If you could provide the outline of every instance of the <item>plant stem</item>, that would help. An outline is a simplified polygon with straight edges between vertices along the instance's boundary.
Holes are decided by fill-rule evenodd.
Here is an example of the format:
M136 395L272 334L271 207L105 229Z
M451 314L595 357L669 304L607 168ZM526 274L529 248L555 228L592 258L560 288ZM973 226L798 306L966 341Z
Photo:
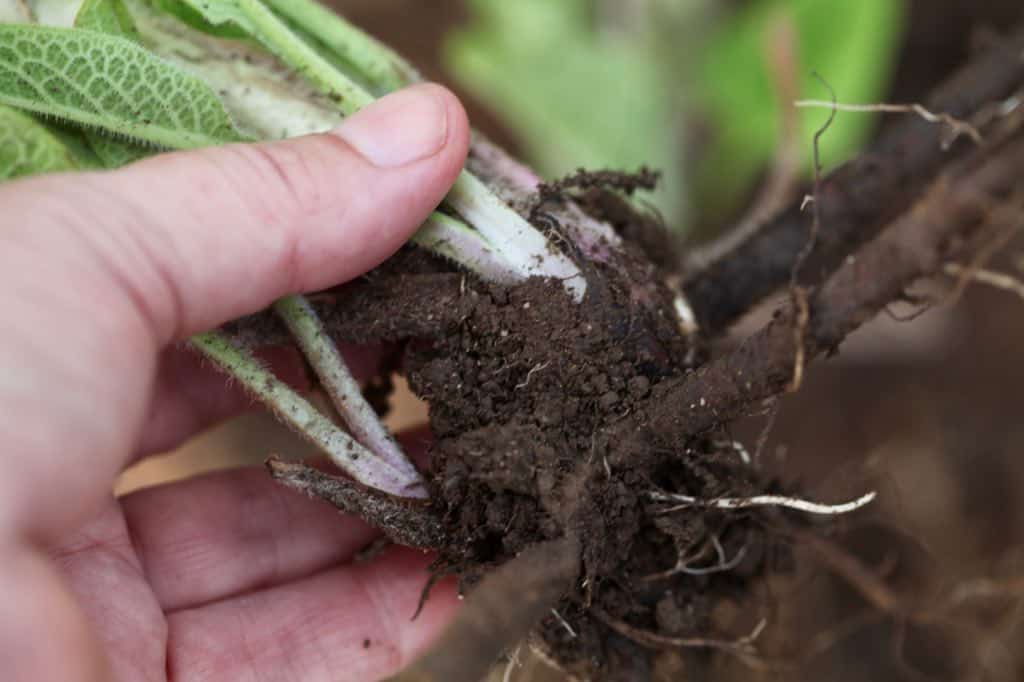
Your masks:
M334 463L360 483L398 497L425 498L426 494L419 475L411 479L406 471L394 468L391 464L377 457L357 442L267 369L248 351L233 342L220 332L209 332L192 337L190 344L224 371L237 380L272 410L280 420L292 428L301 436L324 451Z
M586 292L586 282L577 265L551 245L541 232L498 198L483 182L464 170L460 174L447 200L450 206L468 223L483 235L515 270L523 277L538 276L559 279L578 302ZM297 35L277 16L259 0L238 0L245 9L246 15L261 42L290 66L309 80L313 86L337 102L343 113L349 115L374 101L374 97L345 74L338 70ZM360 42L360 50L368 50L380 60L391 58L385 48L365 39ZM460 253L449 248L447 256L462 264L463 260Z
M309 80L311 84L336 103L344 114L349 115L373 102L375 98L363 88L335 67L295 33L270 9L258 0L238 0L259 41L289 66Z
M413 243L459 264L480 276L483 280L505 284L512 284L523 281L525 277L506 261L483 236L460 221L440 212L434 212L427 220L420 229L412 238Z
M348 64L368 83L382 93L392 92L420 80L418 72L400 56L357 27L347 21L337 13L326 8L314 0L264 0L273 10L293 23L318 40L344 62Z
M559 279L578 303L586 292L586 282L577 265L554 247L543 234L502 201L481 181L464 170L459 176L447 198L449 205L468 223L477 229L522 277L538 276Z
M275 311L288 327L319 378L331 401L355 438L379 458L411 479L420 478L417 469L407 458L364 396L358 383L351 374L339 349L325 329L318 315L305 297L293 295L281 299L273 305Z

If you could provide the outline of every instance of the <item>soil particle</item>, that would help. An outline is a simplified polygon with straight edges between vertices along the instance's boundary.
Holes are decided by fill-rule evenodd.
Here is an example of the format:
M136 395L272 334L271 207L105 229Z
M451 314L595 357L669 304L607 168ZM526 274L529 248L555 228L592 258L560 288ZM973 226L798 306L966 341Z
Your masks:
M648 253L665 249L634 237L657 232L667 241L659 223L636 213L600 185L626 189L623 178L578 176L560 189L585 187L606 197L592 206L615 206L617 228L630 241L617 263L587 264L588 294L581 305L569 299L559 282L531 280L514 287L486 284L412 249L360 280L318 297L330 330L349 340L401 341L401 367L414 391L430 405L430 422L436 440L427 477L437 529L430 534L438 553L437 571L457 574L467 590L500 565L544 543L570 537L577 539L582 576L556 606L559 617L545 620L538 631L546 647L562 665L586 679L651 680L656 652L621 635L594 615L596 609L638 630L670 636L707 636L713 608L761 571L758 560L744 564L744 575L724 573L700 576L670 570L686 555L696 554L703 565L714 563L719 544L733 555L763 531L754 514L700 510L666 513L649 499L652 491L663 490L710 499L759 491L756 472L742 463L731 448L712 441L680 442L645 437L652 402L673 400L657 387L690 371L703 357L679 331L661 268ZM351 504L346 492L329 480L315 492ZM401 508L382 506L374 512L402 523Z
M699 512L663 515L653 509L645 493L660 488L708 497L754 491L753 475L730 448L722 452L712 443L682 443L634 458L618 437L627 432L643 433L645 408L657 384L693 369L684 362L688 348L663 310L669 296L655 286L649 295L637 296L634 282L651 278L627 267L624 272L604 268L584 305L575 305L558 284L536 280L511 289L468 280L462 288L461 318L440 336L407 346L403 365L413 389L429 403L431 422L436 438L430 475L433 495L448 530L439 565L458 573L468 588L490 570L538 543L572 534L579 538L584 580L557 607L562 618L541 626L542 637L553 654L571 670L593 672L594 661L602 661L600 679L651 679L653 652L616 634L589 613L594 605L635 627L667 635L698 635L707 631L718 591L734 593L733 579L720 576L693 577L680 573L652 581L642 577L674 567L682 551L696 547L711 552L710 535L743 537L753 525L752 517Z
M653 191L657 186L661 178L661 173L642 166L636 173L613 170L589 171L581 168L574 173L553 182L539 184L538 191L541 201L558 199L568 192L575 190L589 190L593 189L616 190L631 195L638 191Z

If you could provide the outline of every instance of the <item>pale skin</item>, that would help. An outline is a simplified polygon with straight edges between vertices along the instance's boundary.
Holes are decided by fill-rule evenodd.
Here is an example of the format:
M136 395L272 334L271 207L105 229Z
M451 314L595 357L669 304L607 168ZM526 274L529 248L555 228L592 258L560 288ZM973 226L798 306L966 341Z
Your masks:
M437 585L421 617L411 621L431 556L394 547L368 563L351 563L350 558L376 536L371 528L324 505L279 488L260 470L228 472L145 490L117 499L110 493L117 475L137 459L175 447L201 429L247 407L249 401L180 344L191 335L267 306L283 295L320 289L355 278L391 255L439 203L464 163L470 133L464 111L454 96L438 86L418 86L373 104L333 133L262 145L237 146L165 155L117 171L32 178L0 186L0 609L0 669L5 680L332 680L373 680L395 672L432 641L457 607L453 586ZM293 356L277 353L272 361L295 380L301 375Z

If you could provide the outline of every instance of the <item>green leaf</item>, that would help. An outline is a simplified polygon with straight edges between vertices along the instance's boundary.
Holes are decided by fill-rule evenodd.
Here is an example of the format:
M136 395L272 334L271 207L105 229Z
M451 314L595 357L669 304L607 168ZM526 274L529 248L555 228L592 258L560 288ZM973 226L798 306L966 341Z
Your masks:
M84 129L57 121L47 121L36 115L36 119L62 141L72 155L78 168L83 170L108 168L107 166L97 154L86 138Z
M216 25L206 20L201 13L181 0L151 0L151 4L162 13L172 16L191 27L206 34L222 38L237 39L245 39L249 37L247 32L236 25L230 24Z
M166 148L191 148L214 145L242 139L217 96L205 83L157 57L129 40L96 32L37 26L0 25L0 102L45 115L107 131L113 135Z
M80 131L62 125L44 124L54 136L58 137L74 157L80 168L110 168L119 167L156 153L160 150L152 144L143 144L112 136L109 132L90 128ZM75 27L127 38L137 42L140 36L130 11L123 0L85 0L77 10L74 23ZM62 8L55 3L43 15L57 19L58 8L67 13L69 3L64 2ZM30 21L32 17L20 16L21 21Z
M75 27L127 38L138 42L139 34L130 13L122 0L85 0L75 19Z
M565 175L581 166L593 169L611 168L633 170L646 164L665 171L664 189L652 198L670 219L679 217L685 203L685 185L681 171L682 145L675 144L683 116L678 107L674 84L667 81L668 72L645 33L613 36L595 24L591 0L473 0L467 3L472 18L466 28L452 35L446 45L445 62L462 85L492 105L502 122L519 133L531 161L545 176Z
M344 118L335 103L319 93L304 79L296 78L293 70L255 42L222 38L196 29L172 15L159 11L143 0L125 0L139 29L143 44L147 50L197 77L215 91L236 124L244 132L260 139L276 139L329 130L339 124Z
M902 4L893 0L760 0L746 6L711 37L702 65L698 94L708 120L714 123L711 151L701 165L700 193L712 215L729 211L748 190L777 149L782 112L768 70L765 46L769 30L781 20L791 21L796 31L801 97L828 99L830 95L812 75L816 71L832 86L841 102L860 103L876 102L883 96L901 31ZM822 162L827 168L837 165L855 153L870 132L874 118L868 114L839 114L834 124L821 139ZM800 146L805 172L812 169L813 136L829 116L828 110L799 110L793 113L800 118Z
M395 52L346 20L335 11L324 6L316 0L264 0L266 5L287 22L290 28L305 39L308 43L329 56L348 73L355 73L378 94L382 95L410 84L418 79L415 69Z
M100 160L105 168L118 168L157 154L161 150L140 144L107 136L103 133L94 131L87 131L86 136L89 146Z
M140 35L130 12L122 0L86 0L80 9L75 21L76 27L131 39L134 42L139 42ZM154 154L158 151L154 147L114 138L97 130L86 130L85 137L92 150L107 168L117 168Z
M250 35L258 33L258 28L251 19L251 14L248 10L248 3L243 0L182 0L182 4L187 6L197 13L208 23L217 26L228 24L233 24Z
M19 177L43 173L78 169L73 154L60 138L45 126L29 115L9 107L0 105L0 181L8 180Z

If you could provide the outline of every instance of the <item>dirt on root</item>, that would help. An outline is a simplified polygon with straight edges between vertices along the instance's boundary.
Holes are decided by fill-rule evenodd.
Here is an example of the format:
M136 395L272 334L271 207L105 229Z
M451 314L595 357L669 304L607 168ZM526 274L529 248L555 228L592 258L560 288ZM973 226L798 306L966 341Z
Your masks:
M625 180L593 174L582 185L574 179L542 202L564 201L568 192L593 217L611 223L625 243L622 252L607 263L581 263L589 288L581 305L571 300L559 282L534 279L512 288L485 283L411 246L360 280L312 297L330 332L341 340L363 343L386 341L396 350L389 367L406 375L412 389L429 404L434 441L427 477L433 508L431 531L417 537L416 522L408 519L389 530L388 519L404 519L411 511L389 504L369 516L398 542L437 550L436 574L456 574L467 591L495 569L533 547L561 538L572 538L580 553L580 575L535 633L537 642L564 669L587 680L670 680L682 666L691 673L720 655L749 656L751 647L740 640L758 623L735 608L767 574L789 569L789 542L775 528L800 521L774 512L681 507L651 498L657 492L704 500L777 492L726 433L651 432L650 424L673 398L670 381L694 370L707 358L702 339L682 331L674 309L673 273L667 265L671 241L657 216L638 210L619 193ZM307 481L316 472L278 469L282 482L326 498L345 509L353 494L347 487ZM274 317L263 314L230 327L240 339L285 340L288 334ZM372 384L373 403L380 404L391 383L384 376ZM538 228L557 232L561 227L547 215L538 217Z
M326 312L343 310L348 321L388 318L387 337L406 339L402 368L415 392L430 404L430 421L435 437L428 480L445 539L438 549L437 573L457 574L468 590L486 573L539 543L570 535L580 541L582 575L539 628L538 637L558 664L588 679L650 680L671 658L673 671L684 659L688 670L703 664L716 646L660 647L654 641L699 637L723 644L738 638L749 624L716 622L721 606L743 595L768 564L776 546L756 513L689 508L670 511L650 494L664 491L704 499L766 492L767 487L729 440L708 436L664 447L665 438L646 439L645 428L652 392L659 383L692 370L701 357L696 340L681 335L659 267L649 257L652 227L658 221L636 212L629 222L625 205L608 199L584 203L608 219L601 206L616 206L616 224L627 241L626 255L613 264L588 265L589 293L581 306L572 301L558 282L531 280L514 288L486 284L411 249L371 275L370 281L331 293ZM438 294L391 298L382 314L381 299L368 291L430 291L434 283Z

